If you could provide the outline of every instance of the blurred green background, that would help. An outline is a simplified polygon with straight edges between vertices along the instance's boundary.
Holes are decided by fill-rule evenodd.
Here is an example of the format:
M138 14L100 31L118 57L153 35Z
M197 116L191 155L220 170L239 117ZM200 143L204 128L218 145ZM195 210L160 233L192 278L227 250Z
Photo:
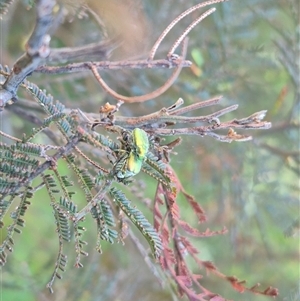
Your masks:
M225 3L216 4L217 11L198 25L190 34L188 57L194 64L191 69L184 69L173 87L157 99L145 103L124 105L119 113L125 116L138 116L150 113L172 104L181 96L186 105L218 95L224 95L220 105L192 113L205 115L226 106L239 104L238 110L220 119L225 120L244 117L261 110L269 110L265 119L273 124L270 130L246 132L255 138L250 142L221 143L210 138L192 137L183 137L183 144L176 149L178 154L172 158L172 164L187 191L192 194L206 211L208 222L197 227L204 230L208 227L216 231L224 226L229 230L226 235L202 239L191 239L200 251L199 257L204 260L212 260L222 273L247 280L248 287L260 282L262 289L270 285L279 289L278 300L291 301L300 300L299 285L299 160L299 114L300 102L299 79L299 3L295 0L232 0ZM74 251L72 243L67 244L68 268L62 279L55 282L53 296L45 287L52 273L58 248L54 219L45 192L41 189L32 201L22 235L15 236L15 247L6 264L1 270L1 300L87 300L111 300L115 301L140 300L177 300L173 284L163 277L160 284L145 263L143 258L129 239L124 242L126 246L103 244L103 254L99 255L95 250L96 231L92 220L86 220L87 231L85 238L89 244L86 249L90 255L82 261L84 269L74 269ZM115 102L103 92L89 73L51 76L33 74L29 80L46 89L69 108L78 108L87 112L98 112L99 107L108 101ZM169 0L127 1L142 23L146 33L139 45L133 45L129 53L144 53L144 57L162 30L180 13L198 2ZM1 64L11 66L22 53L34 23L34 10L26 10L27 1L20 1L13 4L1 23ZM122 94L137 95L153 90L165 81L169 72L165 70L105 71L104 76L111 86ZM94 23L84 17L61 25L52 38L52 47L82 45L101 39L101 32ZM228 283L211 275L203 280L202 285L231 300L265 300L268 298L247 293L241 294L234 291ZM31 125L7 110L2 117L1 130L20 136L24 131L29 132ZM201 12L196 11L179 23L161 45L156 58L164 58L169 48L179 35ZM147 183L143 198L151 198L154 194L154 183L146 176L138 174L136 181L143 180ZM184 202L180 201L182 214L188 222L194 223L194 215ZM117 50L112 59L128 58L129 54ZM69 172L63 162L59 167L64 174ZM144 208L139 201L132 199L140 209Z

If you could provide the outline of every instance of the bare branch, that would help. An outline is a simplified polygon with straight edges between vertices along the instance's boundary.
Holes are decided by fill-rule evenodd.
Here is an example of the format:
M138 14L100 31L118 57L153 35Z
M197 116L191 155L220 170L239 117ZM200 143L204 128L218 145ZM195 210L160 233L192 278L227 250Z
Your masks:
M36 24L32 34L27 43L26 51L17 61L14 66L12 71L1 88L0 93L0 107L4 107L6 103L12 99L15 101L16 99L16 92L19 86L25 78L35 70L41 63L43 59L49 55L49 48L50 36L47 34L54 22L53 11L56 1L52 0L39 0L36 5L37 19Z
M90 213L91 209L96 206L96 204L104 198L108 191L111 186L113 179L107 179L104 183L101 189L94 195L93 200L92 200L83 208L78 212L75 214L74 219L73 221L76 222L80 221L83 218L89 213Z
M218 124L207 126L192 127L188 128L166 129L155 129L155 133L158 135L191 135L210 136L218 140L223 142L242 141L247 141L252 139L251 136L239 135L234 132L233 129L242 129L246 130L253 129L268 129L272 126L270 122L255 122L247 124L237 124L234 119L233 121L229 121ZM229 129L227 135L220 135L214 132L217 130L221 130L224 129Z
M167 80L165 84L156 90L147 94L146 94L139 96L128 97L117 93L108 86L97 71L97 66L96 68L92 62L90 65L90 67L95 77L104 90L108 93L115 98L123 101L128 103L139 102L143 102L157 97L164 93L165 91L171 87L179 75L181 71L182 67L181 62L184 61L186 55L187 49L187 40L184 40L182 47L182 51L181 56L178 60L178 66L172 74L170 78Z
M180 109L175 110L169 114L172 115L181 115L194 110L217 104L219 103L222 97L223 96L217 96L213 98L205 101L200 101L191 105L185 107Z
M132 61L127 60L121 61L109 61L93 62L93 65L99 70L110 70L133 69L146 69L144 68L153 69L161 68L165 69L169 69L178 67L179 61L164 59L149 61L146 59L142 60L138 60ZM75 73L90 70L90 63L85 62L79 63L70 64L63 66L41 66L36 69L35 72L50 74L62 74ZM181 67L190 67L193 63L187 60L185 60L181 62L180 61Z

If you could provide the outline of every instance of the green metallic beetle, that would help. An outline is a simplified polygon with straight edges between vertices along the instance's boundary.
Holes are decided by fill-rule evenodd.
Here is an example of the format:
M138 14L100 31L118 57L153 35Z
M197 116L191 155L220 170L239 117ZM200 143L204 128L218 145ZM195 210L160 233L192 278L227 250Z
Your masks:
M135 128L132 133L133 139L133 144L135 148L135 153L137 156L139 160L144 160L148 152L149 148L149 142L148 137L145 131L141 129L137 128Z
M132 133L132 144L130 152L121 157L117 163L115 167L116 171L117 171L116 175L119 180L131 177L139 173L141 169L149 149L149 142L148 137L145 131L139 128L135 128Z
M130 134L127 130L123 132L122 150L117 150L118 154L121 154L118 159L114 166L113 174L118 180L124 184L128 184L131 182L130 178L136 175L143 169L143 171L164 185L167 189L172 190L171 182L170 178L166 172L166 168L165 164L149 151L150 143L146 132L142 129L136 128Z

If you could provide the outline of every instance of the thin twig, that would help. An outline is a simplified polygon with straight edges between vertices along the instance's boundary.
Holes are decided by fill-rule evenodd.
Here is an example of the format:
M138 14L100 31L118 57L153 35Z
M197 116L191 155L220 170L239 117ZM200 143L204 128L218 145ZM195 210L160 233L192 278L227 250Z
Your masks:
M102 187L88 204L78 212L75 214L73 222L75 222L75 223L79 221L90 212L93 207L96 206L97 202L97 201L94 200L98 200L98 202L102 200L108 192L109 188L110 188L113 181L113 179L107 179L104 183Z
M169 57L173 55L177 48L182 42L185 37L190 33L190 31L204 19L211 14L217 10L215 8L211 8L204 13L188 26L186 29L180 36L172 46L169 51L167 55L167 57Z
M84 6L89 13L95 20L97 24L98 24L102 31L103 36L106 38L108 37L108 35L105 24L104 23L101 19L99 15L95 13L95 11L91 9L88 5L86 5Z
M180 97L174 104L167 108L163 108L156 112L142 116L134 117L114 116L114 124L120 126L127 128L136 127L140 127L148 124L159 123L159 117L165 116L164 122L168 121L167 120L167 116L180 115L184 114L191 111L213 105L218 104L223 96L217 96L205 101L199 101L191 105L178 109L184 102ZM95 121L92 120L99 120L99 115L95 113L85 113L81 112L85 117L85 122L93 124ZM111 121L107 122L102 120L98 123L104 125L111 125ZM212 113L212 115L207 116L207 120L203 119L202 121L207 121L212 119L216 113ZM65 110L65 113L68 114L72 111L70 110ZM178 120L179 124L181 121L179 118ZM189 117L186 117L187 121ZM187 122L192 122L190 120ZM174 121L174 119L171 120Z
M163 40L173 27L182 19L194 11L200 8L210 5L222 2L229 1L227 0L213 0L209 1L205 1L207 2L200 3L188 9L182 13L170 23L167 27L162 33L155 43L150 51L150 53L148 58L151 62L152 61L154 57L159 46Z
M142 102L155 98L161 95L162 94L173 85L174 81L176 80L180 73L182 68L181 63L185 58L187 50L187 39L183 41L181 57L179 59L179 63L175 70L165 84L156 90L145 95L129 97L119 94L113 90L107 85L98 72L96 67L91 62L90 67L95 77L104 90L112 96L117 99L122 100L127 103Z
M8 134L3 132L3 131L0 130L0 135L4 137L14 141L17 142L22 142L22 140L18 138L12 136Z
M75 148L74 146L74 148L78 154L82 157L93 166L98 169L106 173L109 173L109 171L102 167L98 164L92 160L86 155L76 146Z
M129 228L128 231L128 235L136 247L143 257L149 269L153 274L162 286L163 286L163 282L161 273L159 273L160 271L157 265L153 263L149 256L149 250L146 249L140 241L140 239L135 235L133 231Z
M169 115L166 109L161 110L152 114L134 118L130 118L126 120L126 124L131 125L137 126L146 125L148 126L152 124L163 124L168 122L177 123L187 123L206 122L210 122L208 123L214 122L219 123L218 118L219 117L238 108L238 105L232 105L232 106L222 109L211 114L205 116L185 117L186 116ZM120 119L119 119L115 121L116 125Z
M270 122L259 121L245 124L239 124L234 120L223 122L224 123L215 124L208 126L204 126L184 128L169 129L161 128L155 128L155 134L164 136L179 135L192 135L209 136L222 142L243 141L247 141L253 138L250 136L237 134L233 129L242 129L246 130L253 129L268 129L272 126ZM217 130L223 130L228 129L227 135L221 135L214 132Z
M122 61L109 61L93 62L93 65L99 70L112 70L135 69L158 69L158 68L162 69L166 69L177 68L180 62L181 67L189 67L192 65L192 61L185 60L181 62L173 60L163 59L150 61L146 59L142 60L136 60L132 61L128 60ZM81 72L90 70L90 63L85 62L81 63L76 63L70 64L63 66L41 66L37 68L34 72L50 74L65 74Z
M42 108L37 104L33 102L28 100L28 101L23 100L20 102L18 102L18 105L12 105L7 107L7 109L20 117L24 120L26 120L34 124L35 125L41 126L43 125L43 121L42 121L35 112ZM54 143L58 145L59 143L59 135L58 135L48 128L44 128L42 132L43 133L51 139ZM20 105L21 102L21 107ZM36 104L37 106L34 105Z
M169 114L172 115L181 115L194 110L217 104L219 103L222 97L223 96L217 96L213 98L205 101L200 101L196 103L185 107L180 109L175 110Z
M184 100L181 98L179 98L175 103L166 109L169 114L170 114L175 111L182 105L184 104Z

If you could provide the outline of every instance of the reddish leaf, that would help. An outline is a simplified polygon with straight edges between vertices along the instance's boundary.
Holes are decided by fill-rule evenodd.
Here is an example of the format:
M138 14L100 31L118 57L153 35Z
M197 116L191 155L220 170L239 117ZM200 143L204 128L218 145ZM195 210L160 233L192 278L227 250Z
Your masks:
M245 290L245 288L241 283L237 282L231 282L231 284L235 290L241 293L243 293Z
M179 209L179 208L176 202L176 196L172 193L166 191L166 196L167 204L169 208L169 213L170 211L171 215L174 220L178 220L180 216Z
M198 254L199 252L190 242L186 237L181 236L181 238L180 239L182 243L186 249L189 254Z
M181 190L184 195L196 214L200 223L204 222L206 221L206 217L205 212L202 208L198 202L196 202L195 198L191 195L186 192L183 189Z
M168 225L164 225L161 231L162 239L166 244L168 244L170 240L170 235L169 230L167 226Z
M167 173L170 179L172 184L175 186L176 190L176 191L180 191L182 187L182 186L179 179L176 174L175 172L169 164L167 167Z
M249 289L250 291L254 291L255 292L260 285L260 283L258 283L256 284Z
M227 231L226 227L219 231L211 231L210 229L206 229L205 232L202 232L198 230L197 229L190 226L187 222L180 220L179 219L178 223L186 232L193 236L198 237L207 237L215 235L223 234L227 232Z
M203 275L197 274L193 274L193 278L195 282L196 279L196 281L203 278Z
M217 270L216 266L212 263L214 262L208 261L203 261L201 262L204 267L209 270Z
M211 298L210 301L225 301L227 300L220 296L215 296Z
M203 233L192 227L186 222L181 220L179 220L178 223L186 232L194 236L195 236L199 237L204 236Z
M179 276L176 277L178 281L182 283L183 285L187 287L191 287L192 286L192 282L189 276L184 275L184 276L179 275Z
M245 290L246 289L244 285L247 282L243 281L239 281L235 276L229 276L225 278L231 283L231 284L233 288L237 291L241 293L243 293Z
M277 288L269 287L263 292L263 293L268 296L270 296L274 297L279 295L279 292Z
M163 255L159 257L159 262L162 269L163 270L167 270L167 266L168 267L166 263L165 257Z
M179 208L176 202L174 202L176 201L172 202L170 208L170 212L172 216L173 219L177 221L180 217Z
M164 257L168 264L168 265L172 265L176 264L177 261L176 260L173 250L169 248L165 247L163 251L163 253Z

